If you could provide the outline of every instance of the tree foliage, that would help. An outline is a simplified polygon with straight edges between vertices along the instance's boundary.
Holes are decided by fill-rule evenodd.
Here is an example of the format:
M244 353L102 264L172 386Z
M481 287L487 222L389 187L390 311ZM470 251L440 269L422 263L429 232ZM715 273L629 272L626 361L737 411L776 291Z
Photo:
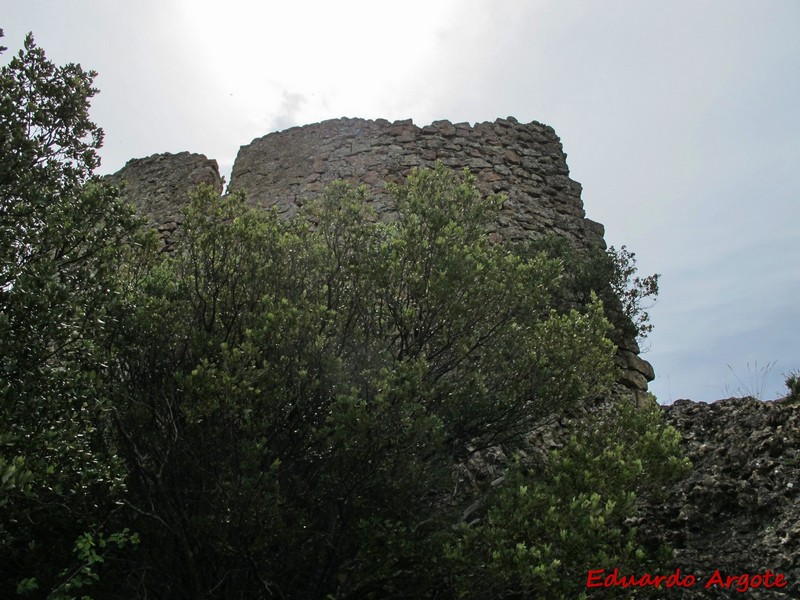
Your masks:
M102 598L488 598L580 593L585 563L635 565L651 559L627 521L636 511L635 494L650 495L678 467L675 440L654 416L617 409L581 425L566 448L540 464L522 460L507 466L504 484L464 491L459 470L488 448L524 456L528 434L552 416L604 394L615 377L609 303L624 303L613 283L583 285L573 255L491 243L485 226L495 218L503 198L480 196L469 173L444 168L414 171L402 185L389 186L397 219L379 223L363 189L337 181L299 217L288 220L249 207L241 193L221 197L208 187L198 189L186 211L181 241L172 255L157 254L115 191L92 176L103 133L87 117L94 74L74 65L54 67L29 36L22 51L2 69L0 145L0 408L3 418L0 434L0 565L0 595L68 599L95 593ZM619 282L631 278L623 262L606 264ZM468 525L462 516L478 497L483 499Z
M634 515L639 500L657 502L665 484L678 479L688 471L689 464L680 454L678 433L661 422L660 410L655 407L643 408L623 402L603 408L574 426L574 432L566 445L552 454L550 461L529 466L518 460L506 472L504 485L495 489L485 516L476 526L464 526L445 552L458 596L477 599L546 597L567 599L586 598L586 574L589 569L618 569L622 572L657 572L669 556L665 548L646 548L637 538Z
M555 310L553 303L563 277L562 262L540 253L525 257L489 240L485 230L503 199L480 197L469 174L437 167L414 172L402 186L390 186L398 217L389 223L375 221L363 189L338 182L301 217L289 221L247 207L241 194L218 197L209 187L199 190L187 212L183 242L176 254L152 269L123 310L130 315L115 366L124 385L116 402L119 445L131 472L131 502L142 544L152 583L164 595L297 595L314 598L457 596L467 580L447 575L486 561L474 551L474 536L483 536L485 547L512 528L454 529L473 497L453 496L455 465L496 444L510 451L524 446L526 435L549 416L603 392L613 380L612 349L601 303L591 295L581 310ZM574 532L570 548L594 548L580 554L566 549L559 559L572 570L552 572L551 580L576 576L583 556L637 558L634 531L619 524L635 510L633 500L645 450L618 444L592 459L592 453L612 436L599 436L569 449L542 476L537 503L522 510L501 493L487 515L491 524L519 513L539 524L520 531L534 543L571 520L586 518L593 528ZM620 464L627 465L616 492L598 505L592 482ZM541 521L534 508L563 502L570 507L558 520ZM520 578L495 582L509 593L545 588ZM657 424L631 421L635 439L646 439ZM521 475L512 466L505 489L515 489ZM677 449L668 439L661 451L670 457Z
M59 585L62 570L72 562L71 547L78 534L100 531L115 492L122 484L122 474L103 441L104 352L101 345L107 325L103 320L114 293L114 272L120 241L134 225L130 211L120 201L116 192L90 177L99 160L96 153L102 141L102 131L89 120L88 112L93 74L74 64L56 68L28 34L22 50L0 69L0 308L0 506L0 561L13 579L35 569L40 584L30 577L24 587ZM49 538L55 532L67 539L66 545L53 544ZM15 583L3 577L1 595Z
M248 209L238 194L220 198L208 187L199 191L188 211L183 247L154 271L131 304L133 318L118 359L119 372L132 383L118 401L120 438L133 472L142 512L177 534L172 539L184 568L158 560L159 568L183 573L193 594L226 584L321 598L339 588L342 596L374 593L420 575L420 550L455 522L458 508L442 500L453 481L453 464L492 444L520 445L525 434L550 413L603 390L613 377L606 322L599 304L584 313L558 314L549 307L548 287L560 277L558 263L541 256L526 260L488 241L485 225L499 207L499 198L481 199L469 174L455 174L440 165L433 170L415 172L404 186L393 189L399 217L392 223L377 223L369 217L364 190L334 184L307 217L285 223L272 214ZM178 496L153 502L169 490ZM164 543L152 548L162 556Z
M541 252L562 262L565 276L561 280L553 300L558 306L577 307L586 306L593 293L602 300L607 318L615 326L611 336L615 343L622 344L634 339L644 341L653 328L648 311L655 304L658 293L659 274L642 277L637 275L636 255L624 246L618 249L612 246L606 249L598 247L580 249L561 236L546 236L517 249L523 255Z

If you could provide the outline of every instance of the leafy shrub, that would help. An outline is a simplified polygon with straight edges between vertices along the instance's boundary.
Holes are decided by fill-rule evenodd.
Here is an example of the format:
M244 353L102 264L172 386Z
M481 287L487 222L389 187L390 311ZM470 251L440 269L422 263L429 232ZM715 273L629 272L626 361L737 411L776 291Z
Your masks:
M142 550L151 552L150 570L183 574L182 584L194 595L223 584L246 590L270 581L270 587L310 598L339 589L341 596L400 587L395 578L415 579L430 555L422 550L449 529L459 508L440 501L440 496L451 484L454 458L464 460L477 450L500 443L514 446L547 415L603 391L613 378L612 345L605 336L608 325L597 302L582 313L551 309L549 286L559 278L559 263L540 254L526 259L489 242L485 224L499 209L499 199L479 197L472 176L438 167L413 173L404 186L392 188L398 207L397 221L379 224L369 217L364 191L340 183L330 187L310 217L286 222L271 214L247 208L241 195L220 198L208 187L197 192L186 216L184 245L173 258L166 259L128 300L126 333L119 340L117 371L126 384L117 401L120 449L130 467L132 492L142 513L153 513L153 524L142 523Z
M619 344L625 339L637 338L642 342L653 329L648 311L655 303L658 293L658 274L641 277L636 275L637 270L635 254L623 246L619 249L612 247L605 249L598 247L580 249L561 236L552 235L543 237L522 247L519 251L524 254L544 252L547 256L562 261L564 273L554 299L556 305L578 307L586 305L594 294L602 300L608 318L614 325L613 340Z
M789 393L788 396L791 400L796 400L800 399L800 373L792 372L787 377L785 383Z
M643 572L658 567L665 551L648 549L638 542L636 528L630 524L637 513L637 498L655 499L666 484L685 474L689 466L679 451L679 436L675 430L664 425L658 407L638 408L620 403L578 425L566 446L553 454L549 463L528 469L519 461L508 470L504 484L497 488L482 521L472 526L462 525L456 542L447 547L457 596L476 599L545 597L571 599L584 597L588 569L618 569L627 573Z

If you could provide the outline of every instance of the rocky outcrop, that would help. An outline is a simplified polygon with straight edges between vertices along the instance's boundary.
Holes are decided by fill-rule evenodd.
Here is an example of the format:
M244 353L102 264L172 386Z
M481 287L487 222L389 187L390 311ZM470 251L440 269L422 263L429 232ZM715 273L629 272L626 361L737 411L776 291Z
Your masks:
M689 476L667 491L663 505L649 507L650 515L641 526L652 538L665 542L674 548L674 567L697 576L698 584L687 594L687 598L741 597L741 593L731 590L702 591L699 581L706 581L718 568L724 575L757 574L770 570L784 575L789 585L782 589L747 591L747 598L800 598L800 402L787 400L764 402L750 398L731 398L710 404L681 400L663 408L666 420L682 434L684 450L694 466Z

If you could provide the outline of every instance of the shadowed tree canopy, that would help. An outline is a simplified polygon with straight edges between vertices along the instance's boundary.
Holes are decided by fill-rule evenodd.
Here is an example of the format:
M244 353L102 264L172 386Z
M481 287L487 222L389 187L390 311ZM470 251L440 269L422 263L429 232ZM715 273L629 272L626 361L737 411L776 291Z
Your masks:
M77 560L72 551L77 538L87 532L101 535L124 476L102 437L106 399L106 341L110 324L106 316L118 290L115 273L123 249L121 242L136 225L130 210L120 201L118 191L102 185L91 175L99 163L98 152L103 132L89 120L89 103L96 91L92 86L93 74L76 65L54 66L28 34L22 50L0 69L0 372L0 564L5 565L0 595L10 597L6 590L31 574L22 588L51 588L53 599L66 590Z
M455 528L475 498L459 488L457 467L491 446L511 453L524 448L527 434L551 416L605 392L615 376L610 328L597 297L591 296L579 311L555 308L561 293L562 261L539 253L520 254L490 241L486 227L494 218L503 198L480 196L468 172L456 173L439 164L434 169L414 171L402 186L390 186L398 217L389 223L377 222L362 189L338 182L296 219L280 220L277 214L249 208L240 193L221 197L208 187L199 189L188 209L178 252L154 266L129 298L126 324L114 367L125 384L116 400L119 449L130 467L136 530L158 528L141 550L169 593L195 597L215 588L221 598L236 593L323 598L445 597L476 586L474 579L450 576L486 560L474 536L497 542L498 529ZM634 481L643 480L639 452L620 450L615 460L633 461L622 477L624 501L612 512L586 489L588 501L573 505L574 513L619 524L634 510ZM562 560L574 573L579 554L563 548L544 564L542 554L525 555L528 566L545 569L550 579L504 574L478 597L492 597L493 585L542 589L563 575ZM601 526L591 543L578 532L570 548L636 559L635 532L627 528L615 555L603 541ZM568 496L570 485L541 488L529 511ZM636 431L659 430L655 421L644 420ZM666 437L664 455L669 457L675 441ZM582 466L589 450L576 448ZM501 512L515 505L499 498ZM577 468L573 460L552 468ZM525 481L524 468L513 481Z
M370 211L365 189L338 182L294 220L250 208L241 194L223 196L201 186L187 208L181 240L172 255L158 254L116 191L93 176L103 132L88 117L94 74L74 65L55 67L28 36L21 51L0 70L0 489L0 595L66 600L76 598L307 598L314 599L580 597L583 566L644 565L656 555L638 545L631 519L636 513L636 494L649 494L681 465L674 436L650 413L611 408L579 426L561 453L535 461L526 458L527 435L550 417L603 395L615 378L610 324L593 287L576 292L559 253L492 243L486 231L504 199L480 196L468 171L454 172L441 165L412 172L402 185L389 186L398 217L383 224ZM463 471L485 451L498 449L511 458L497 486L464 484Z

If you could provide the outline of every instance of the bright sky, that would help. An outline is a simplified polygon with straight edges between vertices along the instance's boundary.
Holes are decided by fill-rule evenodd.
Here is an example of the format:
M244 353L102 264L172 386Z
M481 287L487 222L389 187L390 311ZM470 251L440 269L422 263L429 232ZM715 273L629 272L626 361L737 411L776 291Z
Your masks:
M582 183L587 216L606 225L606 241L636 251L641 274L661 273L661 295L651 314L655 326L646 355L658 374L651 387L661 403L683 398L708 401L758 390L768 400L784 393L783 374L800 369L800 4L795 0L458 0L352 1L144 0L4 0L0 21L10 53L19 49L28 30L55 63L78 62L99 72L93 117L106 131L102 172L115 172L130 158L188 150L216 158L227 177L239 146L272 131L341 116L414 120L420 126L437 119L478 122L509 116L551 124L562 138L573 178Z

